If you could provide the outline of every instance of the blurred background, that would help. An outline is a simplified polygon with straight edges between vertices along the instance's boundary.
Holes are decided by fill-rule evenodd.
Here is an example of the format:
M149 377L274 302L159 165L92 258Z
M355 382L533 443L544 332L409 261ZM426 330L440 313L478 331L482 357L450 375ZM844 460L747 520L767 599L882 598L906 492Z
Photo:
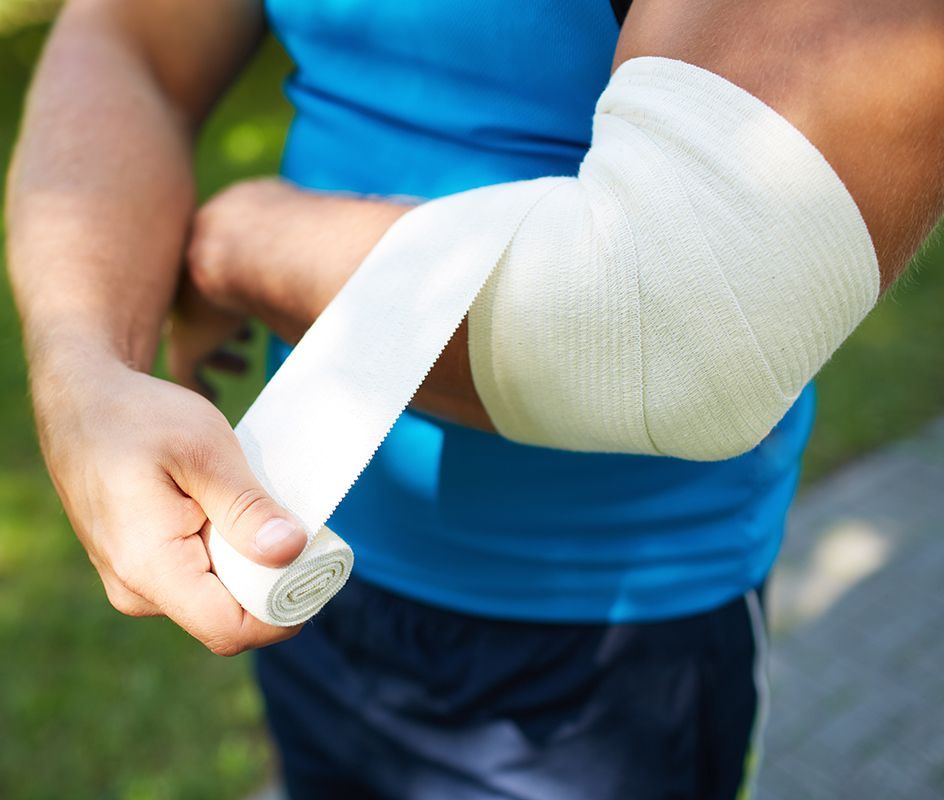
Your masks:
M819 377L819 417L805 463L804 483L772 590L772 715L760 798L944 798L944 537L944 235L931 239L907 273ZM166 620L124 618L111 608L46 476L33 431L16 316L5 279L0 285L0 798L242 798L269 784L275 770L264 732L260 700L252 683L249 658L217 659ZM271 40L210 120L200 144L196 167L202 197L241 177L275 173L289 111L279 89L290 64ZM27 85L57 3L46 0L0 0L0 174L5 174ZM261 386L261 337L257 336L253 375L247 380L220 380L221 405L234 423Z

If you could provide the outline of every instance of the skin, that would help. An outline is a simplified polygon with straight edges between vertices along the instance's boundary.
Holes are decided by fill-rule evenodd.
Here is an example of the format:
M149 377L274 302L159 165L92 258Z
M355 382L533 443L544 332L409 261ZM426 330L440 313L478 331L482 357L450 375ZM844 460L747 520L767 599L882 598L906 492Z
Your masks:
M289 339L299 338L396 218L409 209L380 201L306 193L274 180L235 186L210 201L195 217L186 274L178 273L193 209L191 141L207 110L253 51L264 26L258 5L248 0L148 0L73 0L62 15L37 73L11 175L7 202L11 278L22 319L41 443L53 481L114 606L127 614L167 614L217 653L232 654L293 633L263 625L241 610L211 572L202 536L208 517L245 555L272 566L289 562L303 545L298 531L264 554L254 547L253 533L271 519L290 517L257 485L223 416L197 392L148 377L161 327L179 283L170 337L172 367L185 386L201 389L200 373L251 314L260 317ZM858 203L876 245L885 288L895 279L944 207L944 9L939 0L635 0L619 41L613 66L637 55L659 55L685 60L719 73L766 101L803 131L832 164ZM488 429L489 423L473 388L463 327L447 348L417 398L416 406L448 419Z

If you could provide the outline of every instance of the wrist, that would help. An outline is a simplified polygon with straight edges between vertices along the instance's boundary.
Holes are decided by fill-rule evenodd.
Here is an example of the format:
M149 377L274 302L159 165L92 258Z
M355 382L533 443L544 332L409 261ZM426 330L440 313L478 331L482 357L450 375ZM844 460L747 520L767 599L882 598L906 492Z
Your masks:
M297 341L349 279L390 226L413 206L368 197L304 190L280 180L267 179L235 185L207 203L197 214L187 259L190 278L198 293L213 305L226 310L257 317L287 340Z
M153 360L154 347L135 341L133 336L122 337L107 333L98 326L71 324L47 325L40 331L24 328L24 341L29 367L30 383L34 392L48 385L57 386L81 376L114 370L148 372Z
M54 368L78 356L120 362L140 372L148 372L153 364L160 336L160 325L164 315L163 306L146 309L134 316L129 309L132 304L113 306L84 300L80 304L73 298L62 297L50 303L21 305L23 344L31 372Z
M371 197L343 195L314 195L319 205L317 219L321 226L322 237L312 239L312 261L317 265L314 271L318 279L308 304L316 317L330 303L396 221L415 207L415 205Z

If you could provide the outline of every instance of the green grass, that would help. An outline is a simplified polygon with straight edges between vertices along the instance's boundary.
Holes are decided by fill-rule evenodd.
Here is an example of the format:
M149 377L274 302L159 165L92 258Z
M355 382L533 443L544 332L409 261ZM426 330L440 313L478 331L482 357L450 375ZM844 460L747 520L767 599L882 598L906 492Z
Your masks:
M262 730L260 701L251 682L248 659L218 660L165 620L127 620L109 608L94 572L72 534L42 467L32 430L16 321L6 285L0 281L0 798L237 798L264 780L272 763ZM820 382L820 415L806 462L807 480L821 476L848 459L914 430L944 410L944 348L940 347L944 284L944 248L939 244L922 255L923 267L897 287L823 372ZM277 86L288 65L277 48L271 44L213 118L200 149L197 169L203 195L239 177L274 172L288 112ZM5 166L27 77L43 37L35 28L0 41L0 168ZM258 367L250 381L222 381L224 409L235 420L260 383Z

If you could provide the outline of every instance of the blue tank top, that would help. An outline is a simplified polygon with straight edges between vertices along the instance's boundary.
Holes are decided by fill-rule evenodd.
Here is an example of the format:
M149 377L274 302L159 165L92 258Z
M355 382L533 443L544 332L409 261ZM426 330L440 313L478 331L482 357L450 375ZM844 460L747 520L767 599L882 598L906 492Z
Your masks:
M363 579L434 605L490 616L534 620L589 621L654 620L693 613L717 606L763 581L776 556L813 417L813 387L808 387L773 432L754 450L731 460L704 464L662 457L576 453L526 446L410 411L404 413L329 523L355 549L357 574ZM551 175L574 175L589 144L593 107L609 76L619 26L608 0L535 0L531 2L423 0L267 0L270 25L297 65L285 88L296 110L283 158L283 176L307 188L430 198L492 183ZM273 368L289 350L276 340L271 351Z

